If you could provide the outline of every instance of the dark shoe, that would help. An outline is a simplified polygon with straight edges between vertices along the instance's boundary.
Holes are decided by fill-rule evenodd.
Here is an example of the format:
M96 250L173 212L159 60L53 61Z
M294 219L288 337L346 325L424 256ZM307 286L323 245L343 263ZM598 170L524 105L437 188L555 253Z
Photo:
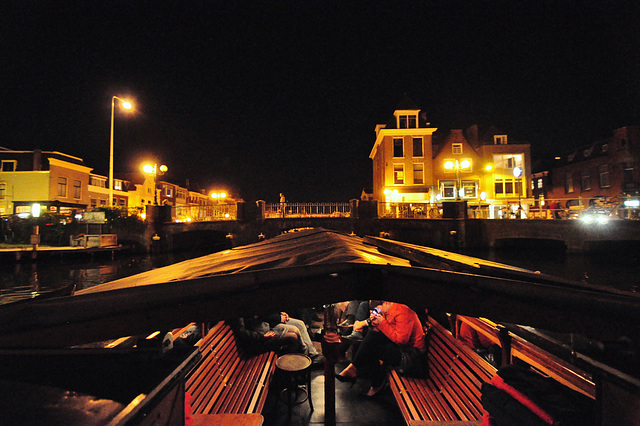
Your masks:
M341 382L354 383L357 381L357 377L345 376L338 374L335 375L335 376L337 380Z
M358 331L353 331L352 333L347 336L344 336L343 339L354 342L359 342L363 340L363 336L362 332Z

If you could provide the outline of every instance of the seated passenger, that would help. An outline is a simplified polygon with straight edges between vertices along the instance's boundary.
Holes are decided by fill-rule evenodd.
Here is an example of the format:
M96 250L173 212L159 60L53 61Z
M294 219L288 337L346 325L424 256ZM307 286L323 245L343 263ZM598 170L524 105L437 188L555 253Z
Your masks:
M353 328L351 334L344 336L344 339L352 341L361 341L369 328L369 324L367 321L371 314L369 308L370 304L368 300L359 303L356 312L354 316Z
M371 387L366 395L373 396L380 392L385 384L386 372L380 361L386 366L396 366L400 365L404 351L418 352L422 354L426 352L426 345L424 332L417 314L405 305L392 302L371 300L369 305L374 308L371 313L369 321L373 329L366 334L353 360L341 373L336 375L337 380L345 382L355 382L357 377L361 375L368 375L371 381Z
M301 320L293 318L290 318L286 312L279 312L281 313L270 315L267 319L272 329L277 332L295 333L301 344L303 353L307 355L316 363L320 362L322 360L322 356L314 346L308 332L306 324Z
M260 321L255 317L246 321L241 316L228 321L240 348L248 354L253 355L273 351L280 355L288 353L299 353L301 349L299 338L295 333L285 332L277 332L270 329L268 323Z

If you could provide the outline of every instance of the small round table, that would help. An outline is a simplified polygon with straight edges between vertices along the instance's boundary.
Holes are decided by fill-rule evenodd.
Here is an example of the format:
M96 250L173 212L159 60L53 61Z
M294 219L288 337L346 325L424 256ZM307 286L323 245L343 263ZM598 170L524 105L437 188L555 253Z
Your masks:
M277 369L281 371L287 383L287 387L282 392L287 394L287 402L290 411L292 405L299 404L308 400L312 412L314 410L311 395L311 385L310 368L312 363L311 358L305 355L293 353L283 355L278 358L276 362ZM297 397L298 391L304 392L304 397L298 401ZM300 386L299 382L303 377L304 381L305 387Z

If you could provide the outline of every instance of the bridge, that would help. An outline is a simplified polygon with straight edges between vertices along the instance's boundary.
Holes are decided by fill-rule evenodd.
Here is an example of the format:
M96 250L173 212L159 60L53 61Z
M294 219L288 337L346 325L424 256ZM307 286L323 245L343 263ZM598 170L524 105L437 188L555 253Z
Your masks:
M640 220L611 220L604 224L587 224L580 220L508 219L445 218L435 219L403 219L368 217L354 214L348 216L326 217L281 217L184 223L165 223L153 232L158 235L156 242L160 250L172 250L204 246L210 243L241 245L252 243L264 238L270 238L288 230L311 227L318 227L360 235L386 236L391 239L449 250L496 247L514 244L525 246L561 247L570 252L588 252L631 244L640 246Z

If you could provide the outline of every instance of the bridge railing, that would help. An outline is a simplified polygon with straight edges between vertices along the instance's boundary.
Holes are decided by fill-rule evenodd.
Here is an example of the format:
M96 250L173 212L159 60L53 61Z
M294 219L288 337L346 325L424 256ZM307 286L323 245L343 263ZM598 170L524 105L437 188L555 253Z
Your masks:
M351 203L290 203L266 203L264 212L265 218L300 217L352 217L352 211Z

